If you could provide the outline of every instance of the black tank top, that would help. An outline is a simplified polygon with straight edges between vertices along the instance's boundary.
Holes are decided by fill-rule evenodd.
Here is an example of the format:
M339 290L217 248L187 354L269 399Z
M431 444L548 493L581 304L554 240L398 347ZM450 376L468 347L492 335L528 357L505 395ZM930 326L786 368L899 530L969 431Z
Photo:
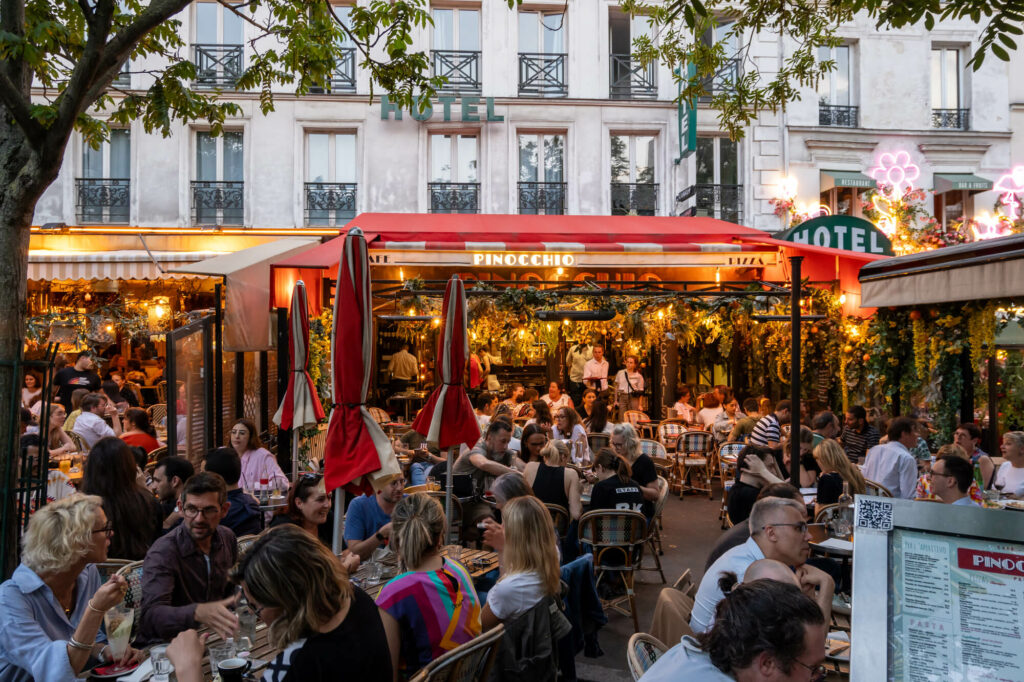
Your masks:
M552 467L540 460L532 488L536 497L545 503L561 505L568 510L569 504L564 485L564 467Z

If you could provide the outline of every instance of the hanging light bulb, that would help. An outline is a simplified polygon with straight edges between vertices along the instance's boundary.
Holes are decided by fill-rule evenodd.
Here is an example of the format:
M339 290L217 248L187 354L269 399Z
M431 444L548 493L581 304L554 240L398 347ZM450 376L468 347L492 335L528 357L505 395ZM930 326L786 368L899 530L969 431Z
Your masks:
M400 280L404 283L404 269L402 268L401 267L399 272L400 276Z
M409 317L410 316L414 316L415 314L415 310L414 308L410 308L408 312Z
M844 305L846 302L846 297L845 293L843 293L839 296L838 301L840 305Z
M87 292L86 292L83 297L86 302L92 301L92 297L91 293Z
M438 317L434 317L432 321L433 326L439 326L442 320Z
M563 324L567 326L570 324L570 320L568 318L564 318L566 319L563 319Z
M547 323L546 325L547 331L551 331L552 329L552 327L550 323Z
M560 276L564 274L564 270L562 267L558 267L556 271L557 275Z
M720 268L716 268L715 271L715 277L716 283L721 284Z

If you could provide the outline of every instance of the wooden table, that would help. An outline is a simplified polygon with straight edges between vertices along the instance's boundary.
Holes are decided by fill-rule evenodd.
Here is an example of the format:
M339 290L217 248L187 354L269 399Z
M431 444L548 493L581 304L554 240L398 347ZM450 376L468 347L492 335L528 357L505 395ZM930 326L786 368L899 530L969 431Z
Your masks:
M810 544L811 550L819 553L826 554L847 559L853 556L853 549L852 542L830 537L828 529L823 525L808 525L808 530L811 536ZM845 545L838 547L822 547L820 544L829 539L832 539L842 543L849 543L849 548Z
M258 622L256 627L255 640L249 655L249 659L271 662L281 651L268 641L269 628L262 622ZM208 653L204 656L203 667L203 677L207 680L213 680L213 674ZM212 632L206 643L207 647L221 643L221 637ZM256 672L254 676L260 678L260 673ZM206 629L199 629L200 634Z
M468 571L471 577L475 580L498 568L498 553L483 550L463 548L461 553L460 562ZM387 578L374 585L364 585L362 589L375 600L384 586L391 578ZM353 577L362 581L366 580L370 574L370 562L360 565L360 567ZM448 557L448 546L441 551L443 556Z
M641 430L641 437L653 440L656 440L657 429L661 422L660 420L637 420L636 425Z

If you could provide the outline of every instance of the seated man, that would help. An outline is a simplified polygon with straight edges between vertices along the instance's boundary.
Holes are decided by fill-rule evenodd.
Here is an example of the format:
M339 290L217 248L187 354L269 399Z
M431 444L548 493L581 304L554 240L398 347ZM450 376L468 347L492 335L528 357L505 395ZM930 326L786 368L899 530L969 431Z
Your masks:
M869 449L863 469L864 478L882 485L889 490L894 498L911 499L915 496L918 472L916 460L910 450L918 444L917 421L908 417L897 417L890 422L887 430L888 442Z
M399 442L395 447L396 454L403 455L410 457L411 461L408 471L409 480L408 484L412 486L423 485L430 474L430 470L436 465L445 461L435 444L426 443L426 437L410 428L400 437Z
M968 506L978 506L976 502L969 496L968 492L974 479L974 471L972 466L968 461L954 455L946 455L938 458L931 468L932 493L945 504Z
M748 682L767 682L775 680L816 680L824 677L825 643L828 621L816 604L795 585L771 579L757 579L734 586L718 606L714 626L707 632L694 638L687 636L659 658L641 678L642 682L702 682L740 680Z
M713 547L706 560L704 571L710 570L711 565L727 551L746 542L750 537L750 524L744 521L736 524L725 532L721 534ZM774 497L792 499L802 504L805 500L799 490L788 483L772 483L761 489L757 496L757 501L766 497Z
M234 602L234 587L229 581L229 572L237 560L237 539L233 532L220 524L228 509L226 485L217 473L200 472L187 480L181 496L183 523L156 541L146 555L143 566L142 585L142 598L136 642L143 645L157 641L168 641L184 630L205 625L225 638L234 636L238 627L238 618L227 607Z
M388 543L391 532L391 516L396 505L404 495L405 479L398 475L373 496L363 495L352 500L346 513L345 520L344 538L349 550L360 557L361 562L370 558L374 550Z
M727 551L706 572L697 591L690 625L694 632L700 634L708 631L714 622L716 606L724 596L719 584L722 574L729 572L738 576L743 574L754 561L767 558L777 560L794 569L801 567L806 563L810 552L805 505L792 499L768 497L756 501L749 517L750 537L745 543ZM819 571L812 571L807 579L831 601L834 584L832 578Z
M478 496L489 489L494 479L501 475L526 468L508 447L512 436L512 429L508 422L501 420L495 420L489 424L481 441L471 449L465 449L455 462L452 471L453 475L468 475L473 479L474 491ZM463 521L466 529L475 529L478 521L491 515L491 507L483 501L466 504L463 509Z
M169 456L159 461L154 469L150 489L156 496L164 516L163 526L164 533L181 523L182 516L177 508L185 483L194 473L194 468L188 460L180 456Z
M210 452L205 459L205 471L218 474L224 479L227 489L227 497L229 508L226 516L222 519L221 524L229 528L238 536L256 534L261 531L259 503L250 495L245 494L238 484L241 473L241 465L240 458L235 449L230 447L221 447Z
M116 437L121 435L121 424L115 404L107 399L103 394L91 393L83 397L80 405L81 413L75 421L73 432L82 437L90 450L102 437ZM114 427L109 426L104 417L109 417Z

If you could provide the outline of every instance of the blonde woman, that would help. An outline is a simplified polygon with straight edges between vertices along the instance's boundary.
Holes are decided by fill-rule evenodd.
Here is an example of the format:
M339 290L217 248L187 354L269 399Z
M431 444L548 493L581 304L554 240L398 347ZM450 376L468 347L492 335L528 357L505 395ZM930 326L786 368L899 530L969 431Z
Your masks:
M500 579L489 592L482 614L483 629L490 629L502 622L523 614L544 598L557 596L560 591L560 573L556 538L549 513L542 503L535 497L521 497L509 500L502 512L504 544L499 553Z
M579 464L589 464L591 457L586 429L583 425L577 412L571 407L562 407L555 413L553 432L553 440L568 441L574 463Z
M544 503L560 505L569 511L571 520L578 520L582 512L581 493L581 482L576 470L564 465L559 449L553 444L560 441L552 441L541 450L542 461L528 463L523 475L531 487L534 495Z
M849 484L849 494L852 496L866 493L866 482L858 467L852 464L841 446L835 440L827 439L817 445L812 452L821 472L818 482L815 513L826 505L836 503L842 493L844 481Z
M446 524L443 506L434 498L422 493L404 497L396 506L392 515L392 546L398 555L402 572L384 586L377 599L390 649L392 665L397 675L409 677L436 658L462 644L468 642L481 633L480 604L471 577L461 564L444 558L441 553Z
M127 587L124 578L114 575L104 584L94 564L106 561L112 531L98 496L76 494L40 508L32 517L22 543L22 561L11 578L0 586L0 679L54 682L78 678L89 664L111 660L105 636L100 630L105 612L122 601ZM139 652L129 647L118 664L127 665L140 660Z

